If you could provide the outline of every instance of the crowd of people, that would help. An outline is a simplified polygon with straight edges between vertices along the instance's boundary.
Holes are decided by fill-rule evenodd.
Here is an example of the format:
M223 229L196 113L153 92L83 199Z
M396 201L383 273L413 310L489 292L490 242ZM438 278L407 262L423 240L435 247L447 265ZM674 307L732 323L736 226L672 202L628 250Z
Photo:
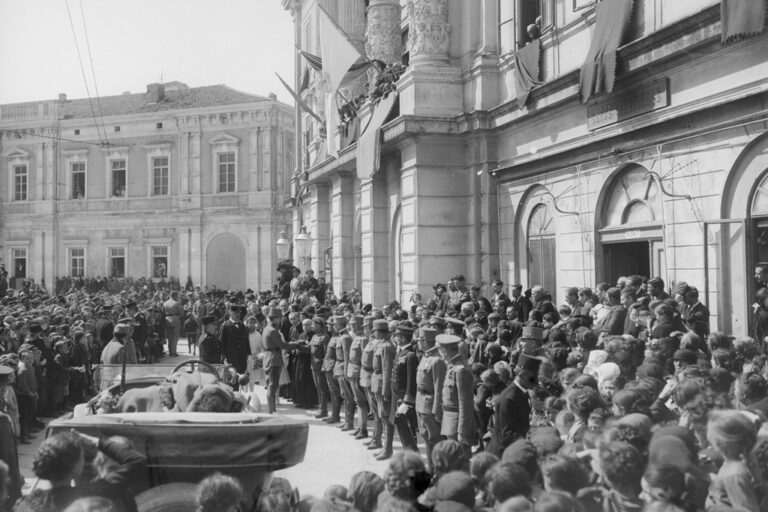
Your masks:
M154 292L138 287L116 293L75 291L49 298L42 292L3 298L6 328L0 337L0 384L6 415L14 417L10 390L16 393L19 441L24 442L39 425L34 414L65 409L88 395L91 365L154 360L166 346L173 355L179 335L185 334L203 361L229 365L239 377L233 385L266 385L270 414L281 395L303 408L319 408L316 417L353 435L390 464L384 475L359 472L347 486L331 486L323 497L297 497L285 481L259 498L260 510L355 510L360 512L400 510L513 511L768 511L768 439L761 427L768 414L768 358L765 335L768 322L768 273L762 264L756 270L755 336L734 337L710 330L710 315L695 287L679 281L669 290L660 277L624 276L614 285L566 289L564 305L556 306L547 290L493 282L486 294L480 286L468 287L460 274L434 288L434 295L426 300L415 293L408 304L365 305L356 289L336 297L327 285L293 268L271 293L244 292L207 294L200 290ZM237 507L237 487L222 476L208 483L222 486L214 495L229 494ZM200 497L199 511L228 510L206 502ZM36 377L36 392L26 392L32 376ZM394 451L395 436L403 449Z

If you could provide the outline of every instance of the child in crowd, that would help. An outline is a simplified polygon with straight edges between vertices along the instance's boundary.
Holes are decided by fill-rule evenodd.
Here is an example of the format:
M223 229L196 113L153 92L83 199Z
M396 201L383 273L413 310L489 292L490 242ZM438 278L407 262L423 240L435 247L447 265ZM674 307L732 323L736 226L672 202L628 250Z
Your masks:
M196 356L197 352L197 347L198 331L199 327L197 322L192 314L187 314L187 318L183 326L188 345L188 351L192 356Z

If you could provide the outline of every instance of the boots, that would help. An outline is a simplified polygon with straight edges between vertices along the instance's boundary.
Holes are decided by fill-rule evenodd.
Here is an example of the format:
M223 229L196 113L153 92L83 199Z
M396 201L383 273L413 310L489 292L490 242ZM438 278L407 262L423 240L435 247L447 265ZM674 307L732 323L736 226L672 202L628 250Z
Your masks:
M345 421L345 425L340 429L343 431L349 431L354 430L354 426L355 406L353 405L348 405L346 408Z
M376 454L375 459L381 461L389 459L392 455L393 451L394 430L394 425L392 425L387 422L383 426L385 441L383 449L378 453Z
M327 395L324 393L318 390L319 398L321 409L320 413L316 414L314 418L321 419L328 417L328 412Z
M336 400L332 402L332 415L324 420L322 420L330 424L338 423L340 420L341 400Z

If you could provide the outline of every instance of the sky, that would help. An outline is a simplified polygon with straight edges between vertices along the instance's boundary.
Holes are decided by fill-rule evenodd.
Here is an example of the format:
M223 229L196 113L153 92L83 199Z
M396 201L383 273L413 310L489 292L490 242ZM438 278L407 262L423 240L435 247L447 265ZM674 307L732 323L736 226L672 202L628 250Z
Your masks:
M55 99L63 92L71 99L88 97L75 43L76 37L91 96L96 96L93 75L100 96L145 92L147 83L181 81L190 87L223 84L247 93L263 95L273 92L284 102L292 104L293 100L275 76L277 71L289 84L293 84L293 25L290 13L282 8L280 0L0 0L0 104ZM95 73L92 74L86 39L86 28ZM75 29L73 34L67 10L68 3Z

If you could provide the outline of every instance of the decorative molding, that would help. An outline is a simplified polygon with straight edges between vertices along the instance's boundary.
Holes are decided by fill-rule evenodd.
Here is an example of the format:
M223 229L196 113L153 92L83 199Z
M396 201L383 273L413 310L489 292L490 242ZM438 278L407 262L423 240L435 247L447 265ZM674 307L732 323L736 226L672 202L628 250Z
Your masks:
M409 50L411 60L419 58L447 60L449 43L450 27L448 15L448 0L408 0L407 9L410 20L409 29Z
M372 0L368 8L365 50L367 55L370 60L378 59L388 65L397 62L401 62L402 52L401 9L398 0Z
M89 243L89 239L64 239L62 241L65 247L70 248L86 247Z

